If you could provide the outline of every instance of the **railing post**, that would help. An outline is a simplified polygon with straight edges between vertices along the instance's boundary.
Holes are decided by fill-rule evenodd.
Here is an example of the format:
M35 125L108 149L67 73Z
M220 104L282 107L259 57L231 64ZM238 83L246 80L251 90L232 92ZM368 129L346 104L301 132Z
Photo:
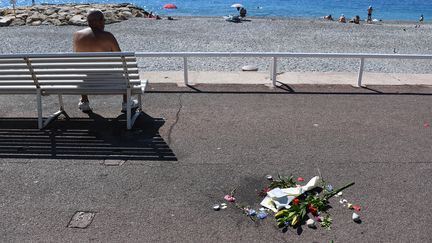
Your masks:
M277 79L276 81L277 71L277 57L273 57L272 70L271 72L272 76L272 87L276 87L276 83Z
M360 65L359 69L357 86L360 87L362 86L362 78L363 74L364 62L364 58L363 56L360 60Z
M188 68L187 61L187 57L183 57L184 61L184 83L187 87L188 85Z

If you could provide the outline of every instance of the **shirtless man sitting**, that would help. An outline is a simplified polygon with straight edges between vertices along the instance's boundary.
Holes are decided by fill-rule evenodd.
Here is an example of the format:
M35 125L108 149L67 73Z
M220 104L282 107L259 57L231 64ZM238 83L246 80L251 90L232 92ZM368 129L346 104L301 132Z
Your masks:
M346 23L346 19L344 15L343 14L339 17L338 21L342 23Z
M105 25L105 21L104 16L102 12L98 10L92 10L87 17L89 28L88 28L75 32L73 36L73 50L76 52L117 52L121 51L118 43L116 39L113 34L104 30ZM87 95L82 95L80 101L78 105L79 109L83 112L91 112L88 97ZM123 96L122 112L126 112L126 103L127 99L125 93ZM138 102L132 99L131 104L132 109L136 109L138 106Z
M334 20L331 14L323 17L326 21L327 20L333 21Z
M360 17L357 15L353 17L349 22L351 23L360 24Z

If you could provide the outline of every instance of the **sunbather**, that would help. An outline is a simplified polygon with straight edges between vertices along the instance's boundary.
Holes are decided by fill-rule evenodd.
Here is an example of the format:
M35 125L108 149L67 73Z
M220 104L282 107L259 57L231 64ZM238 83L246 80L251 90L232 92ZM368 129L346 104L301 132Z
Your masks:
M326 21L327 20L333 21L334 20L331 14L323 17Z
M353 17L352 18L349 22L351 23L360 24L360 17L357 15Z
M339 17L338 21L342 23L346 23L346 19L344 15L343 14Z
M117 52L121 51L118 43L116 39L113 34L104 30L105 25L105 21L104 16L102 12L98 10L93 10L88 14L87 19L89 27L85 29L75 32L73 36L73 50L76 52ZM84 112L91 112L88 97L87 95L82 95L80 101L78 105L79 109ZM127 100L126 95L123 95L122 112L126 112L126 102ZM132 99L131 104L132 109L136 109L138 106L138 102Z

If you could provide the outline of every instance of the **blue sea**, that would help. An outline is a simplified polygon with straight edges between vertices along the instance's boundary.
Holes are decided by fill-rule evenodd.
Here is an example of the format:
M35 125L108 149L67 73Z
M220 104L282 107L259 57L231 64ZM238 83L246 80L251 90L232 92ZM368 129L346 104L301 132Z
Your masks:
M422 13L427 21L432 18L432 0L326 0L35 0L36 4L45 3L49 4L72 3L120 3L129 2L139 6L147 10L162 16L221 16L237 14L236 9L229 7L236 2L244 5L248 12L248 16L271 17L295 17L316 18L331 14L332 16L337 17L343 14L348 17L358 15L364 20L367 16L367 9L370 4L374 8L373 19L392 20L400 20L417 21ZM168 3L174 3L178 8L173 10L163 9L162 6ZM30 5L32 0L16 0L18 5ZM10 6L9 0L1 0L0 7L5 7Z

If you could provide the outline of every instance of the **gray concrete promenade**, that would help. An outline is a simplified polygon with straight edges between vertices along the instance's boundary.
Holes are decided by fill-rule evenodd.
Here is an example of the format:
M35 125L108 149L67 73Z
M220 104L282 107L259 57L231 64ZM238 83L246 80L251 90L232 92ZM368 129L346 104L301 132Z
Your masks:
M59 120L43 131L37 130L35 96L0 96L0 242L331 242L431 242L432 132L432 86L371 86L359 88L343 85L285 85L272 89L264 85L198 85L190 87L179 87L174 84L151 84L144 99L145 114L133 131L125 132L125 122L120 113L120 97L99 96L91 98L94 113L90 115L82 114L76 107L78 97L68 96L64 100L71 120ZM362 205L362 224L356 224L351 221L351 212L339 204L338 199L332 199L333 230L327 231L321 228L314 230L302 227L303 231L290 230L284 234L274 226L274 220L270 218L255 224L233 207L217 212L212 210L212 204L223 202L223 196L238 186L237 197L239 202L256 206L259 200L257 193L266 183L264 175L291 174L310 178L318 174L318 169L325 179L337 187L353 181L357 184L344 192L345 199ZM88 211L96 213L92 223L85 229L67 228L68 224L75 211ZM55 110L55 96L44 97L45 110Z

